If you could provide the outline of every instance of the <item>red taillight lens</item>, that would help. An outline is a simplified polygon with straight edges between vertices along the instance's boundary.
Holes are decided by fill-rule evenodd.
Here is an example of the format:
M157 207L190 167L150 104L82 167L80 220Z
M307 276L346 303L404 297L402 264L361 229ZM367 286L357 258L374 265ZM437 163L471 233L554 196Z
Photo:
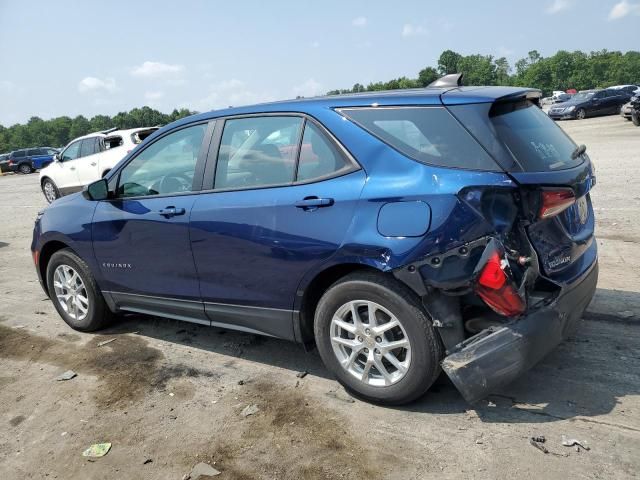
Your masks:
M510 278L505 271L503 267L502 260L498 252L494 252L483 268L478 278L476 292L490 308L499 314L506 316L516 316L522 314L525 310L526 306L524 301L518 293Z
M575 196L572 190L562 189L564 190L545 190L541 192L541 205L538 216L541 219L549 218L558 214L570 207L575 201Z

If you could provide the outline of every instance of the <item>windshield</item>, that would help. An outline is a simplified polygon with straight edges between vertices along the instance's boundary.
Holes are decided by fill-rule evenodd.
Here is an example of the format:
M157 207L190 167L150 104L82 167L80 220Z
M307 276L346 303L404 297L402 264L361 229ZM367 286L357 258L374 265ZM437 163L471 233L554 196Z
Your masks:
M577 94L573 96L572 100L577 101L584 101L588 100L592 98L594 94L593 92L583 92Z
M566 135L562 129L539 108L529 101L497 103L491 108L490 117L497 136L517 163L521 165L524 171L551 171L572 168L583 162L582 156L572 160L572 154L576 148L576 144Z

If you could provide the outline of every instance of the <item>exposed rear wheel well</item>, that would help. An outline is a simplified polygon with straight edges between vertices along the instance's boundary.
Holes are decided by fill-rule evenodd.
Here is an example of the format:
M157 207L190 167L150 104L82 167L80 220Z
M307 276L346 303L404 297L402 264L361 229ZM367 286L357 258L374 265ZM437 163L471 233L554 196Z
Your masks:
M46 289L48 288L46 275L47 266L52 255L56 252L69 246L64 243L59 241L52 241L45 244L40 252L38 259L38 267L40 271L41 277Z
M369 271L381 273L380 271L372 267L360 264L350 264L352 263L333 266L319 273L309 284L305 289L301 305L299 323L301 340L305 343L309 343L314 341L314 318L317 305L320 299L329 287L343 277L351 273L358 271Z

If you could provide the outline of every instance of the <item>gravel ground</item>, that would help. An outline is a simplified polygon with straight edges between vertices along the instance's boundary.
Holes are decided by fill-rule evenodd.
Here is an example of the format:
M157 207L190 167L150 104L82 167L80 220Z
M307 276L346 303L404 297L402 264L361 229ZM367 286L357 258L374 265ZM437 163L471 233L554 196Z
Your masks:
M442 378L425 397L405 408L383 408L352 399L329 377L316 352L306 353L297 345L269 338L142 316L129 316L110 330L93 335L74 332L63 323L39 287L28 250L35 213L46 205L38 187L37 175L0 177L0 202L4 213L0 225L0 404L0 478L181 479L197 462L207 462L222 472L220 479L304 479L545 478L636 478L640 467L640 267L637 254L640 235L640 170L635 167L640 158L640 130L617 116L560 123L578 143L585 143L597 169L598 184L593 192L601 263L600 286L576 336L568 340L522 378L474 408L466 404L447 380ZM112 442L112 449L104 458L88 459L81 454L91 443ZM562 434L586 442L590 450L562 447ZM530 436L546 436L547 455L530 445ZM70 381L55 381L56 377L70 368L79 374ZM244 418L242 410L255 404L259 411ZM310 372L299 379L299 371Z

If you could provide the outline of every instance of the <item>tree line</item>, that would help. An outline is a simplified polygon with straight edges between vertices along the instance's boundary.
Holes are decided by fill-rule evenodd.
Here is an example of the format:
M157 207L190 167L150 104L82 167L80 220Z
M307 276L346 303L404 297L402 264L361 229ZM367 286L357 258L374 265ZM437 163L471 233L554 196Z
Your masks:
M542 90L544 95L550 95L553 90L600 88L617 84L640 84L640 51L621 52L604 50L588 53L578 51L570 52L562 50L549 57L544 57L536 50L530 51L526 57L516 61L513 69L506 58L475 54L466 56L447 49L439 57L436 66L428 66L419 71L416 78L402 77L383 82L373 82L365 86L357 82L351 89L332 90L327 94L355 93L359 92L424 87L444 74L464 72L464 85L503 85L535 87ZM34 116L25 124L17 124L7 128L0 125L0 153L31 146L48 146L59 147L65 145L72 139L89 133L114 127L127 128L162 125L194 113L186 109L174 110L168 115L146 106L126 112L121 112L114 116L98 115L88 119L81 115L74 118L64 116L46 120Z
M536 50L530 51L526 57L516 61L513 70L505 57L496 58L491 55L462 55L451 50L445 50L439 57L436 67L428 66L419 71L416 78L402 77L383 82L370 83L365 86L357 82L352 88L333 90L329 94L353 93L404 88L414 88L425 87L442 75L454 73L464 73L463 84L468 85L493 85L524 86L538 88L546 95L550 95L553 90L566 90L570 88L581 90L623 84L640 84L640 52L636 51L621 52L604 50L587 53L579 51L570 52L561 50L549 57L544 57Z
M121 112L112 117L105 115L97 115L89 119L81 115L72 118L65 116L44 120L36 116L32 117L26 124L17 124L7 128L0 124L0 153L6 153L16 149L35 146L42 146L61 147L67 144L70 140L93 132L100 131L115 127L122 129L163 125L195 113L185 109L175 109L169 114L165 114L149 107L145 106L141 108L135 108L127 112Z

